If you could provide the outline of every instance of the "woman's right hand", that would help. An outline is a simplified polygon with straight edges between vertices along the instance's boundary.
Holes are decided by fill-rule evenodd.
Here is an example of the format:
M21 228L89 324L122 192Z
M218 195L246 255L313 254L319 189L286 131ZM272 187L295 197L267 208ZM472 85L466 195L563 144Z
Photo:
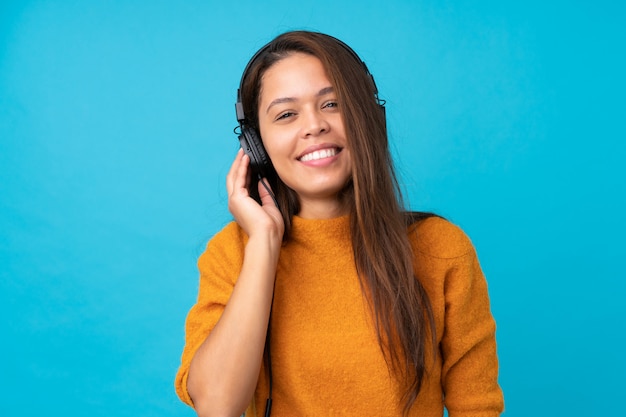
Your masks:
M259 193L262 202L262 206L250 196L248 189L250 178L248 174L250 163L249 157L244 152L240 148L228 173L226 182L228 194L228 208L238 224L246 233L250 238L259 234L268 234L281 243L284 231L284 222L281 213L275 204L268 191L259 183Z

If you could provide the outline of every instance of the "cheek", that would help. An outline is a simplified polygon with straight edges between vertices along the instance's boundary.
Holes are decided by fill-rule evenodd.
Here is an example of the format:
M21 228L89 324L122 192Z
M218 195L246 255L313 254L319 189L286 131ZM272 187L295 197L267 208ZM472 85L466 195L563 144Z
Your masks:
M292 141L289 140L289 136L285 130L266 128L260 130L263 144L270 158L274 163L274 159L278 160L287 156L288 156L291 151Z

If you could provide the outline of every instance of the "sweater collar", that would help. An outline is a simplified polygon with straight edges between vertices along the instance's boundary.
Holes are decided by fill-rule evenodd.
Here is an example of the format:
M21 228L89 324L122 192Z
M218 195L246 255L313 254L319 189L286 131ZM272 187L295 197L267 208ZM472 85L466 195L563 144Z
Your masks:
M305 219L298 216L293 216L292 223L291 238L296 241L305 242L313 242L323 240L330 240L351 241L349 215L346 215L335 218L327 219Z

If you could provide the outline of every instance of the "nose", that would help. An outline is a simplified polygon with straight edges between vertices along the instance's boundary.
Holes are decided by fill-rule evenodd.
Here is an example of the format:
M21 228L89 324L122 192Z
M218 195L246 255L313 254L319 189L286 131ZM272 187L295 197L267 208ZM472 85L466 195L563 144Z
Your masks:
M312 110L304 113L301 119L303 123L302 126L302 136L307 138L310 137L315 137L328 132L330 128L330 126L325 116L321 111L317 110Z

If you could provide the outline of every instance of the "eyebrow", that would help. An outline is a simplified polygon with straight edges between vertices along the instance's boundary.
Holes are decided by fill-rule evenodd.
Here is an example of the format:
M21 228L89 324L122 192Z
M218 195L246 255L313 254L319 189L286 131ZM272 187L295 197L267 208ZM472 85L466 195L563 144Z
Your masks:
M286 103L295 102L297 99L293 97L281 97L283 98L278 98L272 101L268 106L266 110L267 114L271 108L272 107L279 104ZM323 88L316 94L317 98L333 92L334 88L331 86Z

